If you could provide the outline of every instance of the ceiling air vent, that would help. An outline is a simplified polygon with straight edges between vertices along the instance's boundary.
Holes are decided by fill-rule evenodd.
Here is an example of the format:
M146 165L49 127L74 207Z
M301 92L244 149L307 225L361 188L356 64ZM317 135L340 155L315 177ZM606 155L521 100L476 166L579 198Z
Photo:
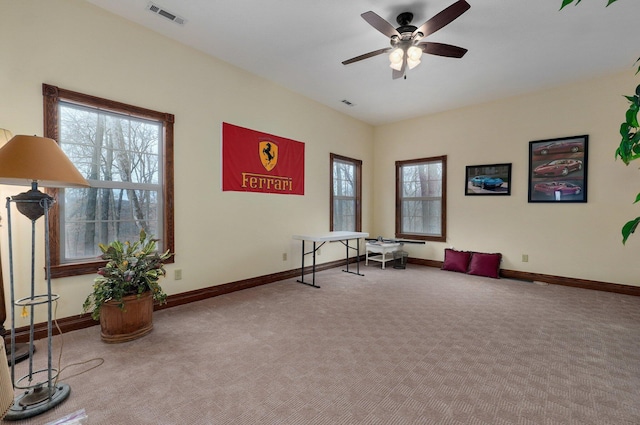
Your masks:
M346 99L341 100L342 103L350 107L356 106L352 103L352 102Z
M171 21L183 26L186 21L185 19L164 9L161 7L151 2L149 2L146 9Z

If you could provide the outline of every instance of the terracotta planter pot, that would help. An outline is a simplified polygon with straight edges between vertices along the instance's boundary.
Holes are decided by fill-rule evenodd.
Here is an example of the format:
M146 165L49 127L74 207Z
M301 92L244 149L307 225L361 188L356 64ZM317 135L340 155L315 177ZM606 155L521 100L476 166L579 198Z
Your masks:
M153 327L152 317L153 315L153 300L151 292L146 292L139 297L136 295L124 296L123 301L125 306L123 311L115 301L110 301L102 305L100 312L101 336L102 341L109 343L118 343L130 341L141 337L151 332Z

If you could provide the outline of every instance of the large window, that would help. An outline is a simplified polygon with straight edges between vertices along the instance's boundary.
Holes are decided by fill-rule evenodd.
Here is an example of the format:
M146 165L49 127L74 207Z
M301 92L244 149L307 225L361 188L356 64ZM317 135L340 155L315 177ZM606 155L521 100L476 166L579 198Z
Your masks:
M401 238L437 241L446 241L446 156L435 157L396 162L396 237Z
M50 219L52 270L52 277L58 277L95 272L99 261L99 243L106 244L114 240L137 240L141 229L159 239L158 249L173 251L173 115L148 110L70 91L43 84L45 103L45 136L56 140L66 154L90 184L91 188L50 190L57 200L51 211Z
M341 156L334 154L330 154L331 170L331 214L330 231L361 231L361 173L362 161Z

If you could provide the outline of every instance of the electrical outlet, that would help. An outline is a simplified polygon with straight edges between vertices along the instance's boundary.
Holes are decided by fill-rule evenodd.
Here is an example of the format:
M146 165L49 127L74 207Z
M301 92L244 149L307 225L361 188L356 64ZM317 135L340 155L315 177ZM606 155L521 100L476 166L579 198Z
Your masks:
M522 262L528 262L529 258L528 260L528 254L522 254Z
M174 271L174 280L181 280L182 278L182 271L181 269L177 269L175 270Z
M283 253L282 255L282 259L283 261L287 261L287 253Z

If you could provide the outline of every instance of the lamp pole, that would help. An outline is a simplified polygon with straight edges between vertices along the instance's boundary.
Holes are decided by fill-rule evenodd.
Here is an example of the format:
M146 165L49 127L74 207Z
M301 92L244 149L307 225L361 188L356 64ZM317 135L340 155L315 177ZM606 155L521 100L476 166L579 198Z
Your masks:
M6 304L5 299L4 286L2 270L2 265L1 250L0 253L0 338L6 339L7 331L4 325L7 318ZM22 343L16 345L14 349L15 353L14 357L16 362L26 359L29 355L29 349L27 344ZM4 146L9 140L13 138L13 134L8 130L0 128L0 147ZM12 349L10 342L5 340L5 348L9 364L11 365L11 358L10 354ZM0 223L2 219L0 215Z
M1 249L0 251L0 337L5 340L5 350L9 365L11 365L12 359L11 354L12 346L10 342L6 340L7 331L4 325L7 318L5 295L2 268L2 264ZM29 357L29 346L25 343L14 344L14 357L16 363ZM33 350L35 351L35 346Z

